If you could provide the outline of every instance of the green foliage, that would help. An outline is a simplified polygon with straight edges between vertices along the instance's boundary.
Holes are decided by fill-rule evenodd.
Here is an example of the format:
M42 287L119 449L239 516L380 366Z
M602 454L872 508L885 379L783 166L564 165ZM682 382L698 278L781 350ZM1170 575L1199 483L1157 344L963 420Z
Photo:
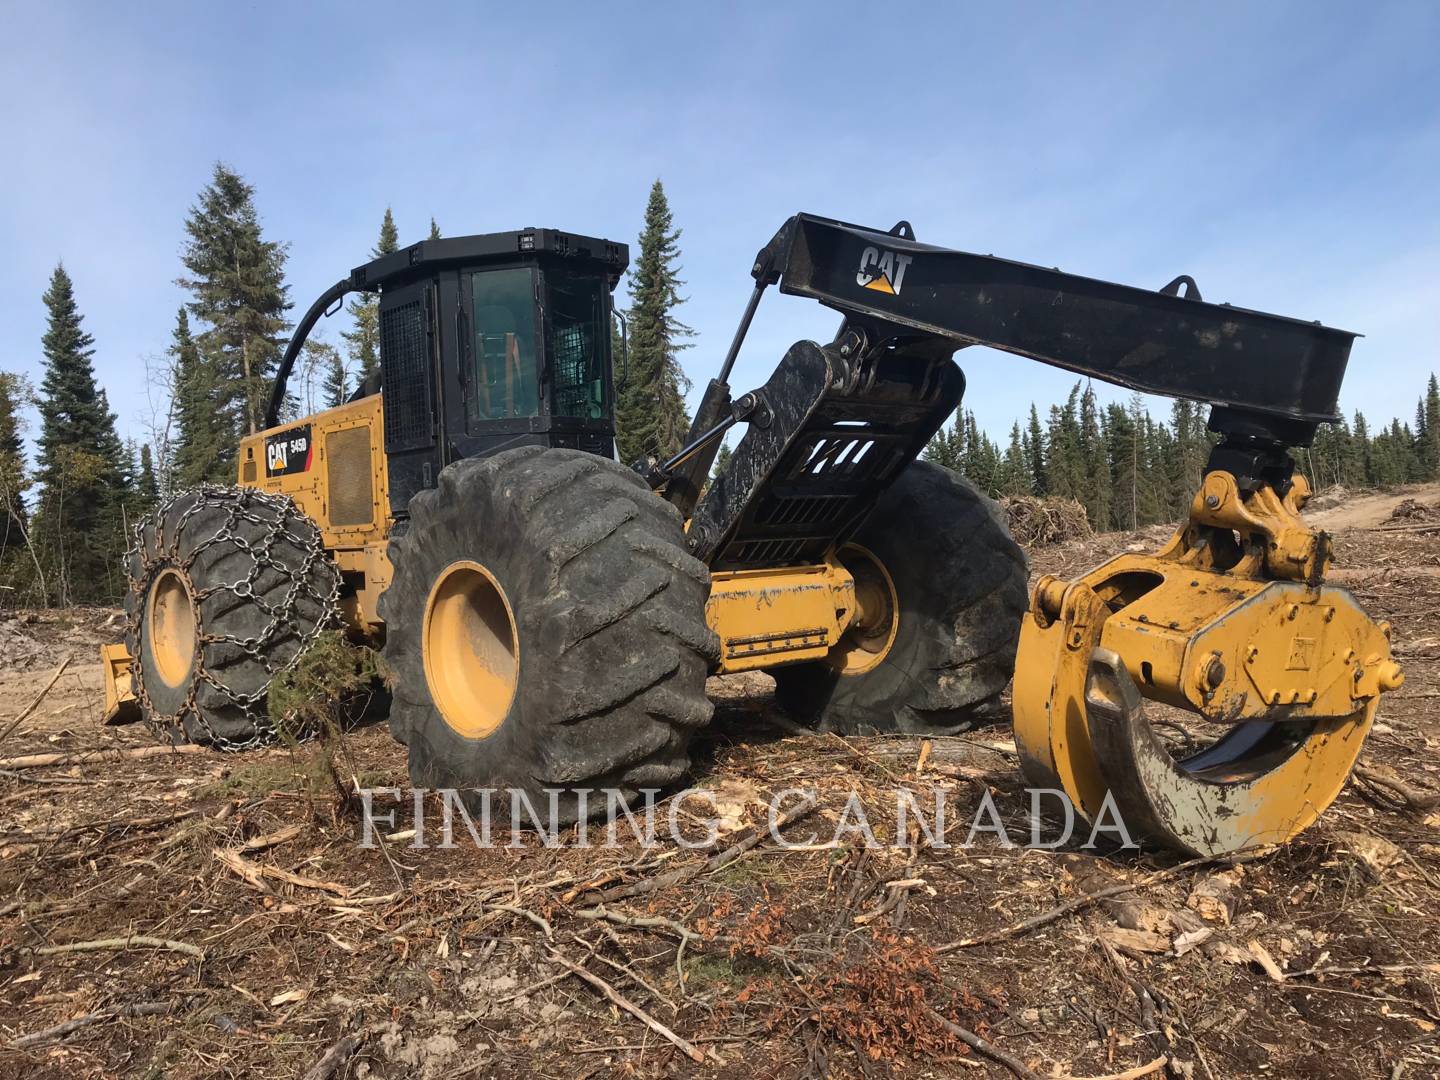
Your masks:
M32 534L45 563L41 596L63 604L111 602L118 598L124 585L119 561L128 543L124 508L129 488L129 458L119 438L105 392L96 385L92 361L94 340L83 328L72 281L62 265L56 267L43 298L47 309L47 327L42 339L45 369L38 405L41 421L37 474L40 490Z
M296 415L307 415L343 404L348 393L349 377L345 362L337 347L313 335L303 345L301 367L303 374L302 396L296 399L294 409Z
M160 496L158 480L154 465L153 453L149 444L142 444L139 451L138 468L136 472L134 504L137 515L147 514L157 506Z
M441 239L441 233L433 216L430 218L430 225L429 232L427 236L427 240L436 240Z
M261 424L273 374L281 354L290 303L284 279L286 245L265 240L255 207L253 187L222 163L215 164L211 181L201 192L186 221L187 240L181 254L187 274L176 282L191 292L188 312L206 327L196 337L200 356L214 384L215 405L220 416L219 473L230 475L241 434L256 431Z
M346 309L353 319L354 329L341 335L346 344L347 353L358 381L362 381L378 369L379 363L379 295L361 294L349 302ZM388 206L383 217L377 243L371 252L372 259L398 251L398 232L391 210Z
M677 358L694 332L676 319L674 312L684 300L679 294L679 229L674 229L672 215L660 180L653 182L630 282L629 340L630 372L617 404L617 444L621 461L631 462L646 455L666 457L682 447L690 422L683 395L690 385Z
M222 448L225 438L219 413L219 395L213 367L203 361L191 330L188 311L183 306L178 312L169 350L173 367L174 409L176 430L172 461L171 485L175 490L186 490L208 482L222 482L228 478Z
M1097 530L1134 529L1151 523L1176 521L1186 512L1217 437L1206 429L1207 411L1203 404L1177 400L1171 404L1169 423L1156 421L1145 409L1139 393L1125 406L1114 403L1101 410L1092 389L1077 382L1063 404L1050 407L1048 424L1042 426L1038 409L1032 404L1027 425L1013 424L1003 453L976 423L973 412L958 410L951 425L936 434L923 454L928 460L963 473L990 495L1031 494L1075 499L1084 506L1091 525ZM1415 427L1396 419L1372 436L1364 416L1356 412L1353 424L1321 425L1311 448L1296 448L1293 455L1315 491L1334 484L1361 489L1440 479L1440 385L1433 374L1417 405Z
M0 607L30 599L39 580L34 553L28 545L29 517L24 495L30 486L24 448L25 425L21 410L34 402L33 390L24 376L0 371L0 580L11 587L0 593Z
M295 664L278 675L270 685L267 701L268 713L278 732L289 741L320 731L335 732L342 728L357 699L368 693L381 677L377 653L367 646L351 644L340 631L329 631L321 634Z

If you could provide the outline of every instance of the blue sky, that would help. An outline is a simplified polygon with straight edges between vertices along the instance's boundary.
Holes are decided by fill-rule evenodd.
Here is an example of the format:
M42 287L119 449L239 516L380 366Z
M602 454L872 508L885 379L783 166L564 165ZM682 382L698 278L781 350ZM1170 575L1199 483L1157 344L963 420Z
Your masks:
M145 358L163 352L182 293L175 285L184 214L220 158L252 181L267 235L290 243L289 279L297 311L369 252L385 206L392 205L403 243L422 238L432 213L447 235L539 225L634 241L650 181L663 178L682 236L686 320L699 334L683 360L698 390L717 366L747 295L752 254L798 209L885 227L904 216L926 241L1153 287L1189 272L1207 297L1360 331L1341 404L1376 419L1411 416L1424 379L1440 360L1440 5L1432 3L1160 4L528 4L35 3L0 0L0 123L7 160L0 174L0 368L39 377L44 285L57 259L65 260L96 345L96 369L127 434L143 433ZM965 403L998 436L1030 405L1062 399L1074 377L1021 358L972 349L957 354L970 382ZM830 335L836 318L806 300L774 296L763 307L733 380L739 390L763 381L792 340ZM339 319L321 325L325 338L338 341Z

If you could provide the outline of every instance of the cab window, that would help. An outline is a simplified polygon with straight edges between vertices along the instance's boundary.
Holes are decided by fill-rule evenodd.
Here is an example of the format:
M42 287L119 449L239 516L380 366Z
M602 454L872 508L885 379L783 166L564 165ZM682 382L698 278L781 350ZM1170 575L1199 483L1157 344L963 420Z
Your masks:
M605 419L608 415L606 370L609 352L608 328L605 318L603 283L598 277L548 273L546 277L549 332L549 365L552 389L551 415L593 420Z
M539 408L533 273L526 267L473 273L471 279L473 329L472 370L467 393L467 416L470 423L537 416Z

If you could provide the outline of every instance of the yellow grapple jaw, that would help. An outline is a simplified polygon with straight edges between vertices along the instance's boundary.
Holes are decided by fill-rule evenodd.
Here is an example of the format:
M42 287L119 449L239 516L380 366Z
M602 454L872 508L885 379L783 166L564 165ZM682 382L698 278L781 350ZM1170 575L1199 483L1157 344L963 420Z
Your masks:
M1211 854L1285 841L1312 823L1342 789L1373 720L1380 695L1404 682L1390 654L1388 625L1371 621L1347 591L1322 584L1331 554L1329 537L1306 526L1299 513L1310 491L1298 475L1283 498L1267 484L1243 494L1233 475L1219 470L1207 474L1186 521L1159 553L1120 555L1070 583L1049 576L1039 581L1020 637L1014 693L1015 735L1024 770L1031 784L1063 790L1080 813L1093 823L1101 817L1107 794L1131 835L1196 853ZM1146 716L1148 702L1187 710L1229 730L1209 746L1182 759L1174 758Z

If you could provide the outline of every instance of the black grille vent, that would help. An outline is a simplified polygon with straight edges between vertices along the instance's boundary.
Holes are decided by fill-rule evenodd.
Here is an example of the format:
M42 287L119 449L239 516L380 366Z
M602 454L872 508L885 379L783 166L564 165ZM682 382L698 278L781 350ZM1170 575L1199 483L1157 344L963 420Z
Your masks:
M431 403L431 375L422 304L418 300L383 310L381 314L381 345L384 381L383 398L385 443L387 452L394 453L433 446L433 415Z

